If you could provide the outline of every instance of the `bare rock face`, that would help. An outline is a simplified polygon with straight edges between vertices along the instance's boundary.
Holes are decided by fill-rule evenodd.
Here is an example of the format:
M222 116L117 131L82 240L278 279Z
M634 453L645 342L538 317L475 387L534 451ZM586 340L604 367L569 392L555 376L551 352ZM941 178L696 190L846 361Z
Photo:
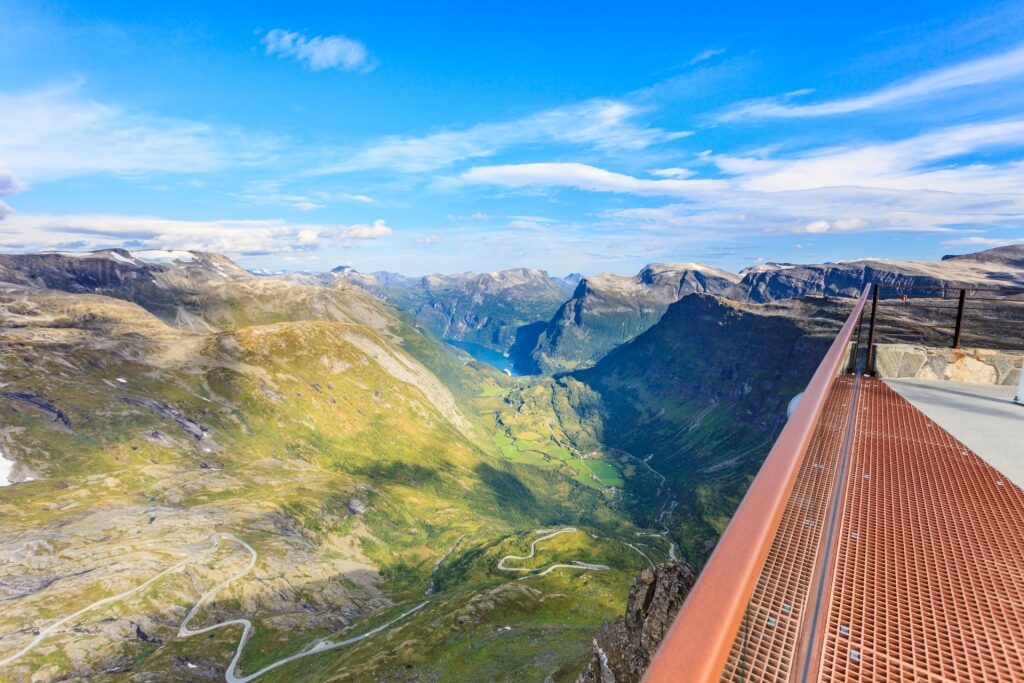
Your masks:
M577 683L638 683L693 585L698 573L686 562L668 562L646 570L636 578L630 592L625 615L612 623L606 623L599 631L593 641L593 657L577 679Z

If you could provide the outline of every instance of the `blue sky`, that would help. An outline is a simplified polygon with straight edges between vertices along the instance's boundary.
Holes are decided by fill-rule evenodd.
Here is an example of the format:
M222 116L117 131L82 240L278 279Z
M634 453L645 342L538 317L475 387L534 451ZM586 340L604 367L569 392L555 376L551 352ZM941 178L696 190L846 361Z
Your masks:
M718 7L665 3L515 3L473 8L465 3L336 3L330 8L283 3L217 7L217 3L0 2L0 249L191 248L226 252L248 267L318 270L343 264L417 274L532 266L558 273L634 272L650 261L702 261L733 270L765 261L809 262L867 257L928 258L1024 241L1024 3L961 2L739 3Z

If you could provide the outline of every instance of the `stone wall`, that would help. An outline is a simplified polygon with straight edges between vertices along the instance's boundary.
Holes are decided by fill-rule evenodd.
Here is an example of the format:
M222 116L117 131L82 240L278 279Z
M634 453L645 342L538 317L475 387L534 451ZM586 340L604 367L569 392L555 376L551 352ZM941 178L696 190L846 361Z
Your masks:
M1024 351L1019 352L982 349L964 349L938 348L909 344L876 344L874 358L874 368L878 377L887 378L941 379L960 382L1017 386L1020 380L1021 369L1024 364Z

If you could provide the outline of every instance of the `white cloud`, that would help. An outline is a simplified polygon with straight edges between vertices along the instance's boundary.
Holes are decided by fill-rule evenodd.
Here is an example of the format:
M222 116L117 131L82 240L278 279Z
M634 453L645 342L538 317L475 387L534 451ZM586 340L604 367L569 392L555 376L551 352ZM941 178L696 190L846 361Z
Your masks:
M293 58L305 64L314 71L335 68L350 71L361 69L367 70L372 68L370 55L364 44L356 40L340 35L320 36L308 37L300 33L279 29L272 29L265 34L261 41L268 55L276 55Z
M319 239L321 230L313 228L306 228L298 231L297 236L297 242L300 244L315 244Z
M374 239L387 236L393 233L391 228L387 226L384 220L375 220L372 225L357 225L346 228L344 232L346 237L361 239Z
M338 225L334 224L314 225L290 223L279 219L259 220L178 220L147 216L14 214L0 223L0 248L23 250L60 249L95 249L121 247L136 249L178 249L208 251L230 254L283 254L332 245L347 246L357 241L378 239L392 234L392 230L383 219L369 224Z
M439 235L435 234L431 234L421 238L416 239L415 241L420 244L426 246L431 246L438 243L441 239Z
M793 104L780 100L763 100L742 104L722 114L719 120L734 120L748 118L805 118L845 114L894 106L920 101L958 89L1006 81L1024 76L1024 46L1019 46L1006 52L931 71L923 75L907 79L866 94L814 104Z
M490 184L513 188L534 187L559 187L598 192L624 193L642 196L686 196L714 189L723 183L717 180L642 179L580 163L527 163L476 167L465 172L458 177L464 182L479 184Z
M820 220L813 221L795 229L794 232L800 232L813 234L831 232L863 231L871 228L871 222L859 217L855 217L847 219L839 219L834 221Z
M340 193L337 197L341 200L362 203L368 203L366 204L374 203L374 199L367 195L363 194Z
M988 248L1013 245L1024 244L1024 237L1000 238L994 238L973 236L948 240L941 242L945 245L956 246L983 247Z
M245 134L235 129L221 128L198 122L132 113L113 105L99 102L84 96L80 83L21 92L0 92L0 157L14 173L28 184L96 173L135 174L152 172L201 173L264 161L272 156L277 143L269 139Z
M16 194L21 191L22 187L15 177L10 172L2 161L0 161L0 197ZM0 220L2 220L13 211L7 204L0 200Z
M651 174L659 177L676 178L687 178L695 175L695 172L689 169L677 167L673 167L671 168L657 169L650 171Z
M513 146L543 143L555 143L599 149L634 152L645 149L653 144L687 136L690 132L670 132L637 124L634 120L643 110L638 107L619 101L601 99L549 110L506 122L480 124L460 131L444 131L418 137L406 136L389 136L341 161L315 170L312 174L321 175L375 169L386 169L404 172L423 172L444 168L462 160L489 157Z
M708 60L725 52L725 49L717 48L708 48L701 51L690 60L688 64L692 66Z

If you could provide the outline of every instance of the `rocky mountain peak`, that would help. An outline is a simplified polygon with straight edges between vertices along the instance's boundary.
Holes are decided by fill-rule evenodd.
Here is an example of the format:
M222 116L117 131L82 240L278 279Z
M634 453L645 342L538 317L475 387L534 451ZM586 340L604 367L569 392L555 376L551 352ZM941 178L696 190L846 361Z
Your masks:
M698 573L686 562L668 562L644 570L634 581L630 591L624 616L602 626L593 640L591 660L577 678L577 683L638 683L694 584Z

